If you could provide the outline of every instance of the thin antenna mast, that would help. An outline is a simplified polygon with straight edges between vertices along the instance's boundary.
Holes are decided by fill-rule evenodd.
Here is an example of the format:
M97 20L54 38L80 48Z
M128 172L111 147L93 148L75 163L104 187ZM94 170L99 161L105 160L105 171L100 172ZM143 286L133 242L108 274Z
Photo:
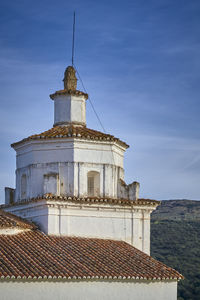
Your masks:
M74 66L74 50L75 36L75 12L74 10L73 19L73 29L72 44L72 66Z

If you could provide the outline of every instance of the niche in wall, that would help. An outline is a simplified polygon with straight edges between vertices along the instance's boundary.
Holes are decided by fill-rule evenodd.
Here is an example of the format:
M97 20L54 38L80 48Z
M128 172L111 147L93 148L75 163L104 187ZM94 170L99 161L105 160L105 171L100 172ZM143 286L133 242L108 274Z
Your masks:
M90 171L89 173L88 171L87 178L87 193L89 197L96 197L100 196L100 173L95 171Z
M26 174L23 174L21 177L21 199L26 199L27 193L27 178Z

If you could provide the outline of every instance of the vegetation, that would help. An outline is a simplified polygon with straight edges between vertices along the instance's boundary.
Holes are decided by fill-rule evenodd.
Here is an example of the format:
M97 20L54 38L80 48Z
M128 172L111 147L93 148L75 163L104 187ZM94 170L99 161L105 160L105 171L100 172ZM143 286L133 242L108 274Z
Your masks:
M163 209L164 208L159 208L157 212L153 214L151 225L151 255L157 259L177 270L186 278L178 283L178 300L200 300L200 220L191 216L191 219L188 214L188 210L186 208L186 213L187 217L185 218L181 207L181 218L177 217L176 220L172 220L170 215L168 219L166 217L166 213L162 214ZM179 213L175 202L176 210L175 208L178 217ZM195 202L199 205L199 201ZM159 209L161 210L160 214Z
M165 220L163 219L170 220L179 220L200 221L200 201L188 200L163 200L158 208L152 215L152 219L159 220Z

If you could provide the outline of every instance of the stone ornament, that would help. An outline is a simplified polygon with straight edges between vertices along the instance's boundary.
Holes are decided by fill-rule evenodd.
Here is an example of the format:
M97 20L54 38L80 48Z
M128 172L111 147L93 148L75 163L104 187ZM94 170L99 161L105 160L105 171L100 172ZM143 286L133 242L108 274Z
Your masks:
M67 90L76 91L77 85L76 71L75 70L72 66L68 66L65 71L64 76L64 80L63 78L64 84L64 89Z

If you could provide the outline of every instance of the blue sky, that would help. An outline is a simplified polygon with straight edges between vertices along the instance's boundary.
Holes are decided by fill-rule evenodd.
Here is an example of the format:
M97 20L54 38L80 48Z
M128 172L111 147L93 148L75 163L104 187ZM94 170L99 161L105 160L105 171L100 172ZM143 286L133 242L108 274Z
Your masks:
M47 0L40 1L20 0L10 1L0 0L0 47L1 135L0 202L4 202L4 186L15 186L15 153L10 144L32 134L41 132L53 126L53 104L48 95L61 88L64 70L71 62L72 17L74 8L76 12L75 63L93 103L107 132L119 137L130 145L125 156L125 178L128 184L136 179L141 185L140 196L157 199L172 199L177 198L200 199L200 104L199 100L200 92L200 0L175 0L98 1L82 0L66 1L60 0L55 1ZM88 102L87 107L87 127L102 130Z

